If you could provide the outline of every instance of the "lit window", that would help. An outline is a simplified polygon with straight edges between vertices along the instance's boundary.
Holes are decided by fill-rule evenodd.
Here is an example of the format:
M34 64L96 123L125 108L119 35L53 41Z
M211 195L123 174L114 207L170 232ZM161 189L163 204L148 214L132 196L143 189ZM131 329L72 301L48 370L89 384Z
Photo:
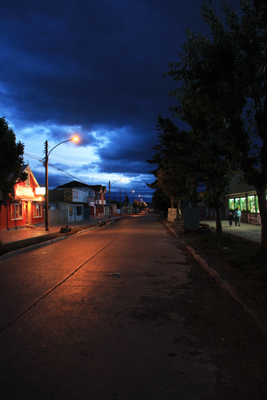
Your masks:
M15 220L22 219L22 205L21 203L19 204L11 204L11 220Z
M238 206L240 209L240 198L235 198L234 201L234 208L235 210Z
M248 196L248 211L251 213L256 213L256 196Z
M232 198L233 199L229 199L229 210L234 210L234 199Z
M244 197L240 199L240 207L241 211L245 211L247 210L246 205L246 197Z
M35 218L42 217L42 208L41 204L33 204L33 217Z

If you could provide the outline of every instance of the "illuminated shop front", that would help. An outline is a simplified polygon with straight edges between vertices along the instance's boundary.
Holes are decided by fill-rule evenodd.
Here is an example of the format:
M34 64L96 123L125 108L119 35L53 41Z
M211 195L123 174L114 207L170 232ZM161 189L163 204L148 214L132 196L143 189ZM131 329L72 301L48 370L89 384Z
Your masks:
M229 187L228 192L226 196L226 202L227 212L234 212L238 206L242 213L241 221L256 224L261 224L259 205L258 198L256 191L254 186L246 184L240 181L239 177L235 177ZM266 199L267 201L267 194Z
M44 215L43 204L44 198L41 189L32 172L29 166L25 165L22 172L26 172L28 175L26 181L16 183L13 189L13 193L10 193L7 203L1 206L0 217L0 231L3 231L11 229L17 229L29 225L36 225L44 222Z

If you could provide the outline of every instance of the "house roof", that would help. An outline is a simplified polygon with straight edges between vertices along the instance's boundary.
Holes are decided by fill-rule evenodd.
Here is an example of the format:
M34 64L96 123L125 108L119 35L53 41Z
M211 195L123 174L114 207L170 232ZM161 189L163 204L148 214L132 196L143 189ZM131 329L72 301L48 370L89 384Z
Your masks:
M90 185L85 184L81 182L77 181L74 180L74 181L69 182L63 185L61 185L57 187L56 188L56 189L63 188L70 188L87 187L92 188L92 186Z
M92 188L95 188L93 189L99 192L104 192L105 194L106 190L106 186L100 185L91 185Z
M69 182L63 185L61 185L55 188L55 189L70 188L79 188L83 187L90 188L96 191L97 192L106 192L106 187L101 185L91 185L85 184L81 182L77 181L74 180L74 181Z
M28 164L23 164L21 167L19 172L18 175L16 182L17 184L18 180L18 178L23 172L27 172L26 171L30 173L35 182L38 187L39 187L39 185ZM14 174L12 172L9 176L10 181L13 178Z
M241 175L236 175L232 180L232 181L229 186L226 194L227 196L232 195L242 194L251 192L255 192L255 187L244 182Z
M23 200L42 201L44 200L43 196L36 196L31 187L22 186L18 184L16 184L14 188L15 192L15 199L13 200ZM34 180L36 187L40 187L36 179L29 166L30 165L22 165L20 171L19 175L24 172L26 172L30 173L32 179ZM19 183L18 181L17 179L17 183Z

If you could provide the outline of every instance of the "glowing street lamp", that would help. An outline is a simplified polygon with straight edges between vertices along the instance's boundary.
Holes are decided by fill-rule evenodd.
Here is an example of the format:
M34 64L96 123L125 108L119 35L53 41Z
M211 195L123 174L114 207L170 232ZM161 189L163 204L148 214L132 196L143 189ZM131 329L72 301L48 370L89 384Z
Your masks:
M110 198L111 186L115 183L119 181L123 181L123 179L120 179L115 181L111 183L110 182L109 180L109 218L111 218L111 200Z
M48 183L48 161L50 153L58 146L64 143L71 141L77 141L78 139L78 137L73 137L73 138L63 141L59 143L55 146L48 152L48 141L45 142L45 186L46 190L45 203L45 230L48 231L49 231L49 209L48 211L49 206L49 202Z

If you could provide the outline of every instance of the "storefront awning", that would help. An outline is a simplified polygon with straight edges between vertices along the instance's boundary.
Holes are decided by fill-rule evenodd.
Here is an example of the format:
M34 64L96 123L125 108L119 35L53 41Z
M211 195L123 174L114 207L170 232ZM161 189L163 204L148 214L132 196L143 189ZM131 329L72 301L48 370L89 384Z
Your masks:
M33 202L31 201L38 202L43 202L45 201L43 197L39 196L41 197L34 197L36 196L30 197L23 197L15 196L15 197L11 202L13 203L19 201L29 201Z

